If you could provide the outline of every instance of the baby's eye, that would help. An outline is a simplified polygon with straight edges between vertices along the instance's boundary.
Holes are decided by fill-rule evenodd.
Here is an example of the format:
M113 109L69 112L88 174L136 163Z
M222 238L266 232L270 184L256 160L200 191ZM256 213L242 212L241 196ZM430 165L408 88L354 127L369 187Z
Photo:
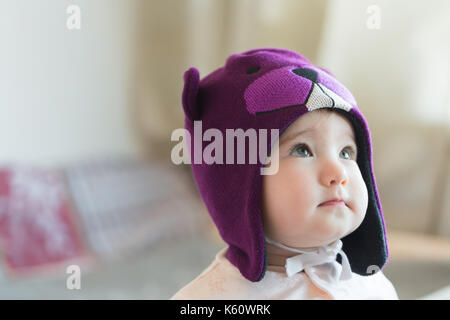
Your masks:
M311 154L309 148L304 144L298 144L294 146L290 154L292 155L303 154L304 154L303 150L309 150L307 151L310 155Z
M345 159L346 159L350 160L354 158L355 158L356 153L353 147L352 146L348 146L346 147L342 150L344 154L348 154L348 157L345 157L344 155Z
M304 156L312 155L308 146L304 144L298 144L293 147L293 148L290 153L290 155L301 156L306 155ZM356 153L353 147L351 146L347 146L342 150L341 154L344 154L344 158L348 160L355 158Z

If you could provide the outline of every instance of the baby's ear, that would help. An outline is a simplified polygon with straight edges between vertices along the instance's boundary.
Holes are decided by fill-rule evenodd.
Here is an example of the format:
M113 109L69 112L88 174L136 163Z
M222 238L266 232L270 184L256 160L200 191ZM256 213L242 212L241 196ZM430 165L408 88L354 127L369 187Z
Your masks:
M194 67L190 67L184 74L184 86L182 94L182 103L185 114L192 122L196 120L200 119L200 112L197 99L199 90L199 79L200 81L199 71Z

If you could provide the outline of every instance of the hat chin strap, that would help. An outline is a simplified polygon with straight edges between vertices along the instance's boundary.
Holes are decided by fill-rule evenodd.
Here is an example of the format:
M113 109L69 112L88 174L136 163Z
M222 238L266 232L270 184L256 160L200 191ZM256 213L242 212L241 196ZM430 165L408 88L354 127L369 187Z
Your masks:
M301 254L286 259L286 266L285 264L286 273L289 277L306 269L306 270L316 266L335 261L337 254L340 254L342 258L342 270L340 275L338 278L341 280L348 280L352 278L352 273L349 261L346 255L342 249L342 241L339 239L328 245L319 246L308 250L301 250L289 247L265 237L266 242L287 250Z

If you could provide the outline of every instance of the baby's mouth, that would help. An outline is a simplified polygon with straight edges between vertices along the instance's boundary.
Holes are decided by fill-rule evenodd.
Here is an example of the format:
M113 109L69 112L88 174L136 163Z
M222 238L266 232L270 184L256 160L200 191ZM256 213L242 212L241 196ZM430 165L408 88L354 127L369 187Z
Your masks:
M320 205L319 203L319 207L328 206L348 206L344 200L343 199L335 198L321 203Z
M341 201L330 201L323 203L318 206L330 206L341 205L345 205L345 202Z

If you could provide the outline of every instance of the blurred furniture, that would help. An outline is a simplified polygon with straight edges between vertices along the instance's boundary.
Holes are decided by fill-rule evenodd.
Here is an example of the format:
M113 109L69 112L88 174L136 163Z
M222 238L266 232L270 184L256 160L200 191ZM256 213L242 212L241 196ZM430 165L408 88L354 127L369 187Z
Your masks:
M442 236L436 236L424 233L411 232L400 230L395 230L391 228L388 233L389 254L390 256L388 264L384 270L385 275L393 284L396 289L400 299L450 299L450 238Z
M391 229L387 233L390 255L390 259L398 261L398 260L411 261L424 261L448 263L450 271L450 238L443 236L436 236L424 233L410 232L402 230ZM449 286L450 284L450 277L449 280Z
M449 126L409 122L393 123L386 119L383 124L375 122L370 126L374 128L373 138L374 160L374 168L384 213L388 230L392 228L415 232L446 236L450 236L450 130Z
M4 167L0 172L0 278L16 280L25 275L40 276L58 274L71 264L81 265L84 270L102 266L106 263L117 262L144 251L162 241L166 241L178 236L187 235L203 230L206 224L206 215L202 214L202 206L185 172L177 166L146 161L132 157L120 157L118 158L107 158L71 165L64 168L47 168L13 165Z
M401 299L449 299L450 273L450 132L449 126L404 121L395 123L389 119L383 119L383 124L375 122L370 125L373 129L374 167L387 229L390 259L384 272L396 288Z

